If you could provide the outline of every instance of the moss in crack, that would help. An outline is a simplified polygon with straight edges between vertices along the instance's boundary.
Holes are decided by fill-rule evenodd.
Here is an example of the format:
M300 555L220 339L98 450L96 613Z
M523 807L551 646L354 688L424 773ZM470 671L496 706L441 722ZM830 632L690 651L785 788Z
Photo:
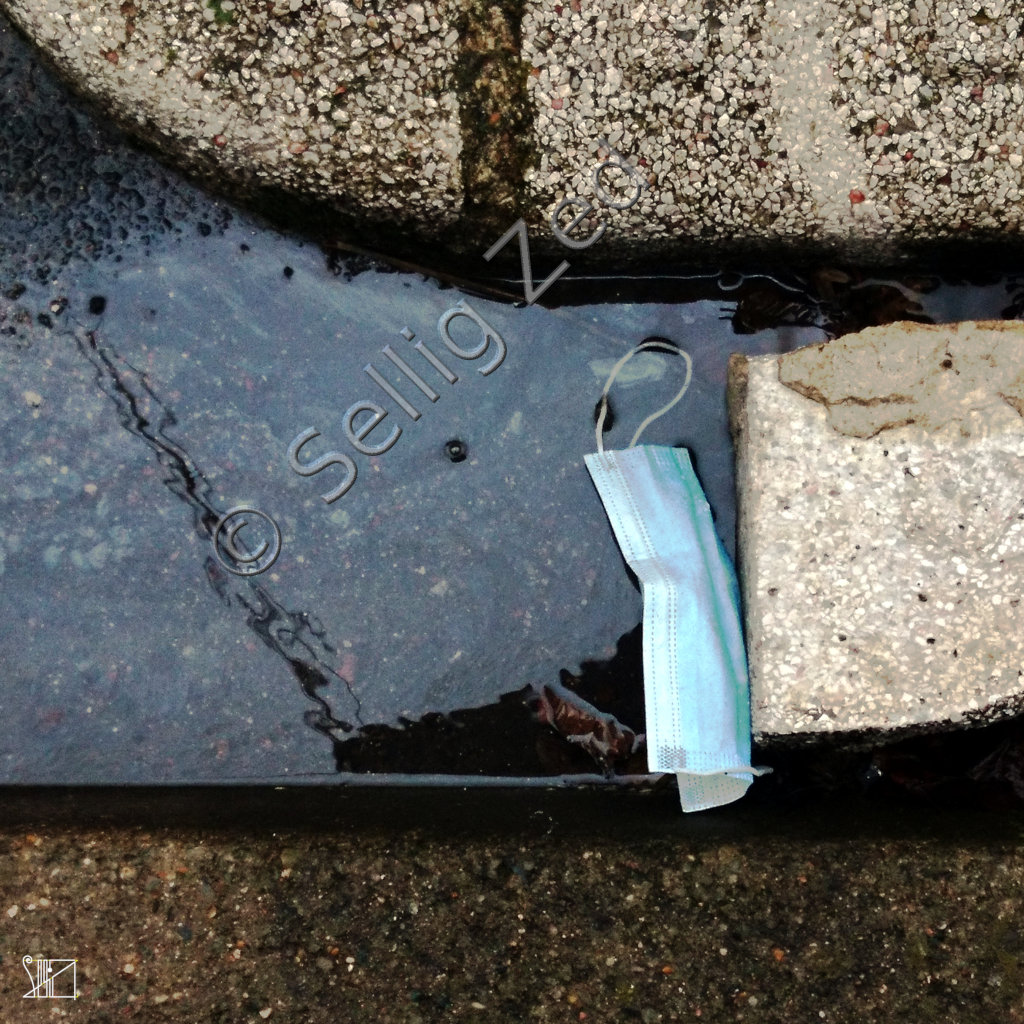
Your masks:
M465 214L474 226L484 230L507 228L509 219L519 215L523 206L523 183L526 169L537 160L531 141L533 115L527 88L529 65L520 58L523 0L505 0L493 5L476 0L464 8L457 23L461 47L451 83L458 96L462 143L462 178Z
M225 9L223 4L223 0L208 0L206 7L213 11L215 23L219 25L232 25L234 21L233 3Z
M233 73L237 78L241 73L243 65L243 57L232 57L222 54L215 54L211 59L208 66L210 74L216 77L220 85L224 87L230 86L230 77Z

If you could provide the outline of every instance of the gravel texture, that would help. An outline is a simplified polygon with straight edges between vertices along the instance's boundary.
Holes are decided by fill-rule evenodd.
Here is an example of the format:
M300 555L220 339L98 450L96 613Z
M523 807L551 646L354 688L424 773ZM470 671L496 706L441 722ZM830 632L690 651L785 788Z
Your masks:
M770 249L888 262L943 242L994 241L1017 244L1020 235L1024 124L1020 14L1010 2L897 2L882 8L852 0L725 1L713 7L679 0L631 6L543 0L498 5L279 0L262 5L170 0L142 5L111 0L1 0L5 9L77 86L143 139L233 197L248 196L288 217L301 215L327 233L371 248L393 246L422 258L424 239L478 255L522 214L539 250L559 250L548 223L559 202L574 195L587 202L561 209L561 226L586 213L570 233L580 243L605 224L603 240L583 257L597 265L631 257L651 261ZM613 151L635 168L635 179L607 169L597 190L593 170Z
M144 140L175 150L199 173L324 200L337 196L368 207L384 218L399 212L414 220L444 220L458 213L461 200L458 109L455 95L445 85L453 73L458 36L451 4L384 5L379 11L338 0L308 5L291 1L259 5L216 1L150 5L103 3L70 8L34 3L10 12L79 86Z
M934 826L915 835L817 837L787 832L651 838L509 835L470 838L366 831L259 833L243 838L215 831L90 828L74 833L42 825L0 831L0 999L7 1022L72 1018L103 1024L116 1021L303 1022L551 1022L786 1021L865 1022L963 1020L1021 1022L1024 946L1020 931L1024 861L1013 837L980 833L970 842L937 839ZM78 1000L22 1000L30 986L21 957L77 958Z
M559 191L593 196L586 167L576 157L599 134L643 167L651 185L621 227L633 239L652 243L673 238L705 243L741 238L755 243L813 238L825 248L864 258L894 255L905 241L987 231L1015 233L1020 227L1021 107L1019 19L1007 4L890 4L884 10L855 2L723 3L714 8L688 3L586 6L548 2L527 7L523 48L535 71L531 83L541 155L538 168L528 176L532 200L545 210Z

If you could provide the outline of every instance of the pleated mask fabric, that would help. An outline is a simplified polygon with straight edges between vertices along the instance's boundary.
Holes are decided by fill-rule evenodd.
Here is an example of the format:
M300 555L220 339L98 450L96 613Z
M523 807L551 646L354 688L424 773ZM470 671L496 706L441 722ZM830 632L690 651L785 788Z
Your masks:
M750 726L749 683L739 610L739 593L734 569L715 532L709 506L685 449L635 444L645 427L681 399L693 375L689 354L673 348L687 363L685 384L672 402L643 421L626 450L603 451L603 406L597 424L598 452L584 458L624 557L640 581L643 598L643 651L648 761L651 772L676 773L683 811L697 811L729 803L742 797L756 776L768 770L750 766ZM604 398L620 368L630 356L646 348L666 348L662 343L645 342L619 360L605 387Z

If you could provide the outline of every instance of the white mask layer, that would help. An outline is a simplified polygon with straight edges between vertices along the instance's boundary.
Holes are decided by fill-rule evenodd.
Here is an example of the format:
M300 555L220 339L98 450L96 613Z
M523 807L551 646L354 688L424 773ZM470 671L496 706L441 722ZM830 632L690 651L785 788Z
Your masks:
M643 659L649 770L676 773L683 811L696 811L728 803L742 797L754 778L767 770L750 767L750 720L748 675L739 615L739 595L734 569L714 530L710 509L685 450L654 445L588 454L584 458L625 559L639 578L643 596ZM675 401L681 398L690 380L689 355L679 352L687 361L687 381ZM604 409L598 423L598 445L600 449ZM605 396L616 372L628 356L617 365L605 389Z

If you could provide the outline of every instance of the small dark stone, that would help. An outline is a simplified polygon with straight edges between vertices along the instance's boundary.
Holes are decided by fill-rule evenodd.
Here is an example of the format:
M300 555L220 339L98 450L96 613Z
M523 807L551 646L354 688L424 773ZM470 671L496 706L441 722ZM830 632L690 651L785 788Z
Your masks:
M468 448L465 442L457 439L453 439L444 444L444 451L449 460L454 463L458 463L464 461L468 455Z
M286 265L283 270L284 276L289 279L293 276L294 272L292 267Z
M207 238L212 232L212 227L207 223L202 221L197 224L197 228L200 235Z
M90 298L88 305L88 310L91 315L101 315L105 310L107 302L106 298L102 296L94 296Z

